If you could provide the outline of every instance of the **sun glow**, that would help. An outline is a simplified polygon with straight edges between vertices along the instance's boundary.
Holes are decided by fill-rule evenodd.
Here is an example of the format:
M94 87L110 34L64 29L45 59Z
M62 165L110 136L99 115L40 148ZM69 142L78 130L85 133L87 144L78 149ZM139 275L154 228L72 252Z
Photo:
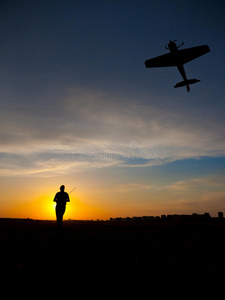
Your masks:
M54 201L52 204L52 209L55 210L56 204Z
M55 207L56 203L52 201L52 195L49 195L47 194L40 197L35 201L31 203L32 210L37 212L37 217L35 218L41 219L45 219L54 220L55 218Z

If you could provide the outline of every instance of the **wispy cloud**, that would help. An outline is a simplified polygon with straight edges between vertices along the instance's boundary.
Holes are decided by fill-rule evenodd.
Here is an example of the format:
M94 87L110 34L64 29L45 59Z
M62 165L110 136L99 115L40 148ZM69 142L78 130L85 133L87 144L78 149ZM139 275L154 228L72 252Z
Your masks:
M44 105L44 101L36 105L29 105L18 107L8 106L1 110L1 122L0 126L2 161L2 175L12 172L19 174L48 173L53 173L71 171L75 166L80 168L91 167L101 167L115 165L131 167L143 167L163 164L177 160L188 158L197 158L203 156L225 156L224 123L215 119L201 120L194 115L173 111L166 108L149 105L130 96L125 98L101 92L91 91L76 88L71 90L64 98L57 99L52 107L48 104ZM179 189L185 188L182 182L173 187Z
M225 178L224 175L220 174L213 174L213 175L196 178L189 178L191 179L177 181L165 186L160 188L161 189L166 189L171 191L180 192L193 191L195 192L200 190L207 191L210 189L214 188L218 189L219 187L223 189L224 189L224 182Z

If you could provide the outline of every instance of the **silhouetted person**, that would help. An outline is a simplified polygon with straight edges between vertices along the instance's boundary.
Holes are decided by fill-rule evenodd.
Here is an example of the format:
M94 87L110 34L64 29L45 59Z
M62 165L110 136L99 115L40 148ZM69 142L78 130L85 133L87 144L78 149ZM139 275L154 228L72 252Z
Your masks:
M65 186L63 184L60 188L60 192L56 193L56 194L53 201L55 201L57 203L56 206L56 212L57 224L57 228L60 229L62 228L62 223L64 212L65 214L66 204L68 202L70 202L69 196L70 195L63 190L65 190Z

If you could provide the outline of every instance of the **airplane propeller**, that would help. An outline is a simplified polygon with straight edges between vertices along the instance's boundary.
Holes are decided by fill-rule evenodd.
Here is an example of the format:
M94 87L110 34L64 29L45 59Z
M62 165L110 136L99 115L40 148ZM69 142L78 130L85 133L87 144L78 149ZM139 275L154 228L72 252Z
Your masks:
M179 40L178 39L172 41L170 40L170 43L174 43ZM179 48L185 44L183 42L181 43L182 44L177 47L177 48ZM165 49L169 50L169 48L168 47L165 47ZM168 45L168 46L170 46Z
M179 40L177 39L173 41L170 40L170 43L174 43ZM169 50L169 48L168 47L165 47L165 49ZM168 46L170 46L168 45Z

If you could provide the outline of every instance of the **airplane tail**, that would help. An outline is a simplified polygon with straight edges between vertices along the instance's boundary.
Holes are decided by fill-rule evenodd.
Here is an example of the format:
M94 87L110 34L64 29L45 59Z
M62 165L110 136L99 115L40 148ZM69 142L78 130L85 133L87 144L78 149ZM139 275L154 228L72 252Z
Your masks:
M189 93L190 89L189 84L193 84L198 82L201 80L193 79L187 79L189 80L182 81L176 84L174 87L175 88L186 86L187 86L187 90Z

